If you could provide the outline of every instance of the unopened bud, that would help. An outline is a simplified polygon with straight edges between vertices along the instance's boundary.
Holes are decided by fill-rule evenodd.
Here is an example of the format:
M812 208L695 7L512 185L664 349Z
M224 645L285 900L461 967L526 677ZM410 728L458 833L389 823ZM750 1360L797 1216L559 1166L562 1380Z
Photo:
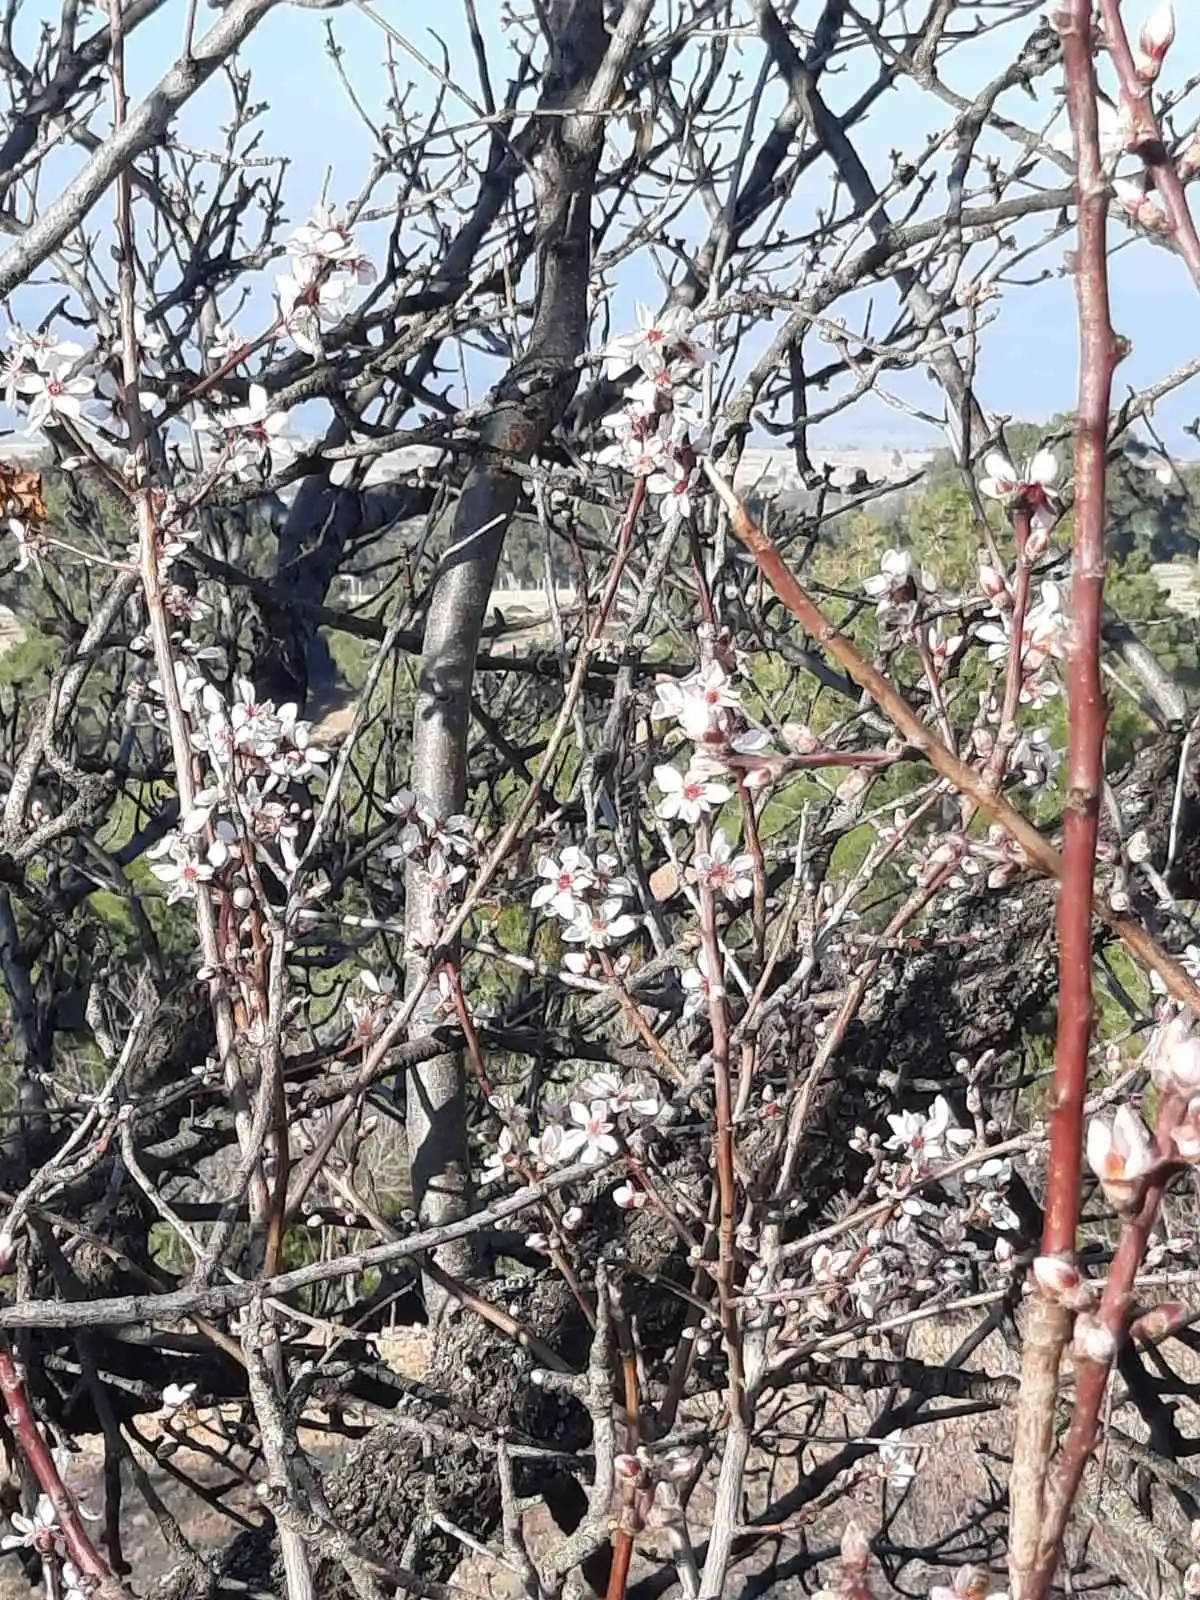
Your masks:
M1139 35L1139 54L1136 60L1136 68L1139 76L1144 83L1152 83L1157 79L1166 55L1175 39L1175 18L1172 0L1164 0L1143 26Z
M1171 1131L1171 1141L1175 1151L1180 1160L1188 1162L1200 1162L1200 1102L1193 1101L1189 1105L1187 1119Z
M1109 1328L1094 1315L1084 1312L1076 1318L1073 1345L1074 1353L1077 1359L1090 1361L1107 1366L1113 1362L1117 1347L1116 1340Z
M1200 1038L1195 1035L1180 1016L1174 1016L1160 1029L1148 1053L1148 1063L1153 1081L1160 1088L1189 1098L1200 1094Z
M1032 564L1042 559L1049 548L1050 542L1050 529L1043 526L1036 526L1031 529L1026 541L1024 555L1027 563Z
M1191 1315L1189 1308L1182 1302L1175 1301L1162 1303L1133 1321L1128 1329L1132 1338L1144 1341L1159 1340L1179 1330Z
M870 1545L865 1533L857 1521L851 1520L846 1526L841 1539L841 1559L844 1574L865 1572L870 1558Z
M989 563L981 560L979 567L979 581L982 592L989 599L994 601L1008 595L1008 588L1004 575Z
M1113 186L1114 195L1131 222L1149 232L1166 233L1171 231L1172 224L1155 197L1145 192L1139 184L1131 180L1117 179Z
M1033 1261L1032 1269L1035 1280L1049 1299L1069 1309L1083 1311L1093 1309L1097 1300L1096 1285L1083 1278L1074 1263L1058 1257L1040 1256Z

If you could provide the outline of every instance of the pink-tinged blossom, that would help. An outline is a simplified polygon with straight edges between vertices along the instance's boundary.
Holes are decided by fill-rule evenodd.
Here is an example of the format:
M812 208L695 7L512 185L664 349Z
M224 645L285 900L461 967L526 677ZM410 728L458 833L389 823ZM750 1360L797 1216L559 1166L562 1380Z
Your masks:
M666 821L678 820L694 825L705 815L723 805L731 796L731 791L723 784L705 776L693 769L684 774L671 765L659 765L654 770L654 778L662 796L656 807L657 814Z
M637 330L612 339L605 351L605 376L612 380L620 379L631 367L638 366L650 377L663 373L669 363L681 362L687 367L699 366L712 359L711 352L690 337L692 317L686 306L671 306L658 315L640 302L636 306Z
M297 228L284 247L293 259L309 261L318 265L341 264L355 258L356 250L352 231L346 223L338 221L334 209L322 203L315 206L308 221Z
M291 452L291 448L284 436L288 425L285 413L271 411L269 396L261 384L250 384L247 405L234 408L226 415L225 424L234 434L236 441L252 447L260 456L264 454L275 460L281 453L285 456Z
M286 780L297 780L307 777L330 760L329 751L312 742L312 724L298 717L298 706L288 701L274 712L278 726L279 748L266 759L272 773Z
M752 858L747 854L734 855L723 829L717 828L713 834L708 851L696 853L688 873L696 881L706 885L715 893L735 901L749 898L754 889L754 866Z
M740 710L741 699L718 662L709 662L695 673L682 680L662 680L657 687L657 697L651 711L652 720L676 719L690 740L704 740L724 728L728 711Z
M1040 586L1039 600L1026 613L1022 633L1022 655L1025 677L1034 680L1051 658L1061 656L1065 648L1065 621L1061 592L1057 584L1046 582ZM993 662L1008 658L1011 620L1006 613L997 623L986 622L976 630L976 637L987 645L987 659ZM1035 698L1032 685L1027 683L1021 697L1023 701Z
M208 343L206 353L210 361L217 366L223 366L232 359L235 354L244 347L245 341L234 326L221 323L216 326Z
M629 877L621 873L619 859L610 852L599 852L595 859L594 867L596 882L596 892L606 898L632 898L634 894L633 884Z
M1139 33L1135 64L1139 78L1146 84L1155 82L1160 74L1163 63L1175 39L1176 25L1174 10L1171 0L1163 0L1143 25Z
M21 395L30 397L26 432L35 432L47 425L65 421L78 422L82 416L84 403L95 396L94 380L83 375L68 376L65 368L56 368L46 372L24 373L17 378L15 386Z
M62 339L49 329L29 334L18 327L10 327L7 336L10 344L23 360L29 360L43 370L68 369L85 355L84 347L74 341Z
M582 896L597 883L593 865L577 846L566 846L558 859L548 855L541 857L537 864L537 875L544 880L533 892L530 903L533 909L548 908L568 923L576 917Z
M564 1163L567 1158L563 1153L565 1135L563 1127L557 1123L551 1123L539 1134L529 1140L529 1153L537 1167L544 1171Z
M942 635L940 622L935 622L927 631L926 643L934 670L940 674L944 671L948 663L963 642L963 636L958 634L950 635Z
M1150 1136L1141 1120L1129 1106L1123 1105L1118 1108L1111 1123L1100 1117L1093 1117L1087 1126L1086 1155L1088 1164L1100 1183L1105 1196L1117 1211L1128 1211L1140 1198L1146 1177L1157 1163L1157 1156Z
M58 1529L57 1514L53 1503L47 1495L41 1494L38 1498L32 1515L28 1516L18 1512L12 1514L10 1520L13 1531L0 1538L0 1552L29 1547L46 1555L53 1550Z
M685 997L683 1015L686 1020L707 1008L709 1000L709 975L707 953L702 949L697 956L695 965L684 968L680 976Z
M862 582L863 592L876 601L877 616L883 621L900 606L912 604L922 597L936 592L936 581L930 573L916 565L910 552L889 548L881 556L879 570Z
M605 419L604 425L614 436L614 442L598 451L595 459L599 465L621 468L635 476L641 477L660 472L667 460L668 441L657 416L627 410Z
M364 969L356 975L361 994L351 991L346 995L343 1004L353 1023L357 1042L366 1045L382 1032L392 1011L395 998L395 978L389 974L377 975L369 969Z
M560 1147L559 1162L564 1163L578 1159L587 1165L596 1165L619 1152L619 1143L612 1133L613 1124L609 1118L609 1108L606 1101L598 1100L588 1104L577 1101L570 1105L571 1124L564 1129Z
M169 836L147 852L151 873L161 882L168 885L167 904L174 904L184 899L195 898L201 885L211 880L215 869L209 862L194 855L185 842L174 835Z
M658 498L658 511L668 525L688 518L692 512L692 491L698 480L699 470L695 465L689 466L680 460L667 458L661 468L651 473L647 478L647 490Z
M1009 458L999 451L991 451L984 460L985 475L980 479L979 488L981 493L1004 504L1011 509L1019 508L1029 513L1032 529L1048 532L1057 518L1058 500L1055 489L1060 470L1058 460L1053 450L1044 447L1027 460L1018 471Z
M878 1447L877 1463L880 1477L901 1491L907 1488L916 1475L919 1446L900 1440L883 1440Z
M598 1071L585 1076L578 1090L584 1099L592 1103L604 1100L614 1112L628 1111L638 1116L649 1118L656 1116L661 1108L660 1098L654 1089L638 1077L623 1079L612 1071Z
M924 1175L930 1171L933 1163L953 1159L955 1155L971 1145L974 1136L968 1131L953 1126L951 1108L944 1096L938 1095L928 1113L904 1112L889 1115L887 1119L893 1133L887 1141L887 1148L904 1151L915 1175Z
M321 325L337 322L347 310L351 283L349 276L343 272L327 273L309 258L293 262L294 272L279 275L276 281L280 317L288 334L299 349L311 356L321 352Z
M443 896L449 895L455 886L467 877L468 869L464 864L447 858L441 850L435 848L429 851L420 869L429 888L435 894Z
M516 1148L512 1132L508 1126L501 1128L496 1148L488 1153L481 1174L484 1183L496 1181L519 1165L519 1154Z
M565 941L582 945L585 951L605 949L629 936L637 928L637 919L622 910L623 901L614 897L595 904L580 904L576 909L574 917L562 933ZM588 963L585 953L579 952L567 956L564 963L573 971L585 971Z
M1200 1040L1177 1014L1160 1029L1148 1053L1148 1060L1152 1079L1159 1088L1189 1099L1200 1094Z
M253 684L248 680L238 678L235 687L235 696L231 714L234 742L237 747L251 750L257 754L272 751L278 739L279 729L274 713L274 703L268 700L260 700Z

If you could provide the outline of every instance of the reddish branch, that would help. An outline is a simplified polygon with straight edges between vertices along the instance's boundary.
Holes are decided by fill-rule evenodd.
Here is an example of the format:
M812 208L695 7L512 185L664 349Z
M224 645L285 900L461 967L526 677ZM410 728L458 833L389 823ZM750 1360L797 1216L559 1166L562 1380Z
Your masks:
M1031 1596L1041 1597L1050 1591L1070 1511L1095 1444L1111 1366L1108 1362L1077 1355L1075 1396L1070 1426L1045 1496L1045 1506L1036 1566L1027 1590ZM1170 1168L1165 1168L1148 1179L1137 1213L1126 1225L1106 1279L1097 1318L1109 1336L1114 1354L1127 1335L1134 1298L1134 1286L1159 1209ZM1171 1134L1186 1114L1186 1103L1174 1094L1164 1100L1155 1126L1159 1153L1171 1151Z
M1140 75L1121 15L1121 0L1099 0L1106 43L1121 85L1122 102L1130 127L1130 146L1143 160L1166 211L1175 243L1195 282L1200 288L1200 237L1188 203L1185 186L1164 140L1160 124L1152 104L1151 87Z
M1108 295L1105 181L1101 167L1088 0L1075 0L1075 27L1063 35L1069 107L1077 150L1079 231L1076 272L1080 341L1080 386L1075 448L1075 533L1067 670L1068 733L1061 892L1058 907L1060 982L1055 1078L1050 1121L1050 1154L1043 1250L1047 1255L1073 1256L1078 1216L1083 1107L1092 1021L1092 904L1106 724L1101 663L1101 635L1105 568L1106 450L1114 354Z
M898 689L867 660L812 599L770 541L749 516L737 495L714 468L705 462L706 472L729 512L734 531L752 553L760 570L780 600L871 698L930 765L1016 841L1032 867L1057 880L1062 874L1061 856L1030 821L990 789L983 774L954 754L913 710ZM1180 963L1167 953L1136 920L1116 913L1100 898L1092 908L1144 967L1159 974L1168 992L1186 1005L1200 1010L1200 990Z
M1059 989L1055 1069L1050 1109L1049 1150L1042 1253L1074 1261L1080 1207L1084 1109L1093 1020L1092 913L1106 724L1101 662L1101 638L1105 566L1106 452L1115 346L1109 307L1107 244L1107 186L1101 163L1090 0L1073 0L1062 32L1068 103L1077 161L1078 243L1075 274L1080 334L1080 387L1075 442L1075 532L1067 670L1068 733L1061 883L1058 905ZM1011 1574L1018 1600L1038 1600L1052 1581L1065 1522L1094 1435L1093 1388L1096 1411L1107 1380L1108 1364L1084 1361L1079 1382L1088 1399L1071 1432L1071 1455L1055 1486L1055 1506L1047 1512L1046 1495L1059 1364L1071 1323L1068 1314L1039 1286L1026 1342L1011 1495Z
M43 1494L50 1500L70 1558L80 1572L104 1585L112 1585L113 1579L109 1566L90 1538L73 1497L63 1482L51 1452L33 1414L24 1380L8 1351L0 1351L0 1392L5 1404L6 1420Z

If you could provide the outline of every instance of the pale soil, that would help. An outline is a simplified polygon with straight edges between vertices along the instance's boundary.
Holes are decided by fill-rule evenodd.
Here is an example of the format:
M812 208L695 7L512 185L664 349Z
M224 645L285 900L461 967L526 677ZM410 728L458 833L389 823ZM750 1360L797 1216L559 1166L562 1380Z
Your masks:
M914 1431L911 1438L922 1445L919 1475L894 1520L895 1537L916 1543L933 1541L968 1520L973 1507L990 1498L995 1483L1004 1481L1011 1438L1011 1410L951 1419ZM837 1451L839 1440L864 1434L881 1397L856 1391L829 1401L798 1385L780 1396L775 1425L799 1441L786 1443L774 1457L754 1456L747 1482L747 1511L752 1516L795 1483L799 1472ZM1092 1473L1080 1519L1089 1525L1094 1556L1126 1579L1111 1595L1171 1595L1155 1588L1147 1542L1155 1532L1110 1512L1095 1513L1099 1468ZM809 1509L798 1529L817 1548L836 1542L848 1517L855 1514L868 1530L879 1527L882 1485L869 1460L823 1505ZM126 1557L136 1566L129 1582L142 1594L174 1565L169 1549L127 1474L123 1518ZM146 1462L155 1487L193 1545L203 1551L220 1551L239 1528L170 1477L159 1463ZM518 1600L520 1583L501 1561L472 1555L460 1566L454 1585L467 1600ZM381 1338L381 1356L399 1373L416 1379L424 1374L427 1354L423 1330L402 1329ZM915 1328L908 1355L932 1364L943 1363L969 1327L927 1324ZM93 1508L102 1504L102 1453L98 1440L86 1441L69 1479ZM968 1367L997 1376L1019 1372L1019 1354L995 1333L973 1354ZM547 1512L539 1508L525 1514L525 1534L534 1562L551 1552L561 1536ZM199 1452L180 1446L173 1461L210 1488L232 1474ZM239 1464L246 1459L223 1433L221 1417L204 1412L193 1432L216 1452ZM0 1563L0 1600L25 1600L30 1593L13 1557ZM334 1466L345 1447L316 1431L302 1440L319 1466ZM708 1484L701 1484L692 1497L687 1520L698 1543L702 1539L711 1502ZM635 1559L633 1580L655 1569L664 1551L650 1537ZM1200 1431L1200 1406L1185 1398L1176 1417L1185 1435ZM259 1515L254 1493L243 1485L229 1497L232 1505L255 1522ZM1146 1433L1130 1407L1120 1407L1112 1423L1140 1440ZM691 1405L691 1417L698 1423L717 1407L713 1399ZM920 1574L910 1570L903 1575L907 1594L921 1593ZM874 1586L878 1600L896 1593L876 1572ZM784 1560L797 1546L785 1533L778 1552ZM141 1431L161 1437L159 1426L143 1417ZM801 1595L804 1587L790 1583L776 1592ZM1183 1526L1169 1531L1186 1538Z

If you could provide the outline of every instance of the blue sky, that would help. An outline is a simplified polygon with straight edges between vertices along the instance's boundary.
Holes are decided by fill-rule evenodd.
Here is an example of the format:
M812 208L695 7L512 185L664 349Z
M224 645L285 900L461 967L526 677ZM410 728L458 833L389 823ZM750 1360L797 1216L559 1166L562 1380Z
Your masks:
M344 52L343 63L369 113L378 116L388 89L385 34L352 1L335 11L317 11L281 5L267 16L243 53L254 77L253 97L270 103L262 121L263 149L289 157L288 193L294 220L300 221L329 178L330 196L341 201L356 193L370 169L371 143L325 51L329 24ZM988 408L1001 413L1034 418L1071 406L1076 384L1073 288L1067 279L1053 279L1030 291L1006 293L984 344L979 392ZM1153 381L1200 350L1200 298L1178 258L1140 242L1113 255L1115 326L1133 343L1132 355L1118 372L1118 394ZM440 36L452 60L452 80L472 99L479 93L460 0L379 0L376 10L426 55L441 60ZM861 138L861 150L877 182L886 182L892 148L919 154L926 128L944 125L946 113L909 89L882 102ZM178 53L186 4L173 0L135 33L130 50L130 92L138 99ZM1034 18L1028 17L1000 36L956 51L945 75L954 88L967 94L992 74L1029 35ZM903 416L878 402L828 426L826 443L852 438L859 427L902 444L921 435ZM214 81L190 104L178 127L182 137L197 144L214 143L229 102L224 86ZM1200 21L1185 0L1179 36L1163 81L1169 88L1200 72ZM635 298L657 299L658 287L644 256L615 282L615 320L631 322ZM480 18L494 52L497 92L502 94L507 73L499 0L477 0ZM1054 101L1046 79L1036 104L1020 91L1011 91L1000 107L1032 125L1049 118ZM1181 424L1200 412L1200 390L1164 404L1157 420L1175 443ZM398 54L398 78L414 85L414 104L429 105L434 80L417 62ZM28 58L40 22L58 11L40 0L21 11L18 32ZM824 172L796 196L787 221L799 225L826 191ZM858 86L854 67L826 77L826 91L835 107L850 102ZM930 387L916 377L894 380L895 391L937 405ZM762 46L752 39L735 45L748 80L757 72ZM1149 0L1131 0L1125 9L1133 26L1152 8ZM196 27L202 34L219 14L201 0ZM701 238L705 221L695 207L695 234ZM1040 256L1028 276L1054 261ZM470 116L460 105L453 119Z

